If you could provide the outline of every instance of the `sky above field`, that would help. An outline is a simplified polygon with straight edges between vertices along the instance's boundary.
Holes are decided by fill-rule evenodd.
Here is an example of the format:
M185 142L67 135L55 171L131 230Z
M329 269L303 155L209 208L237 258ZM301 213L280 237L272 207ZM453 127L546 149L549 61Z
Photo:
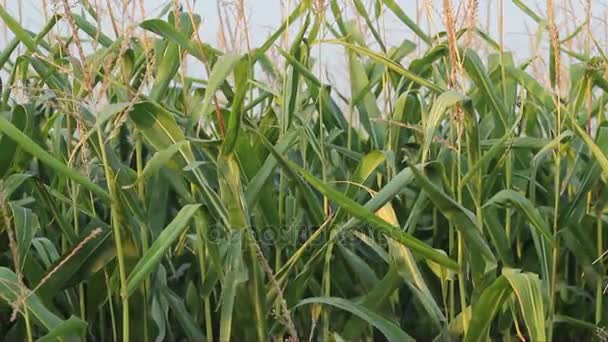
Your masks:
M489 31L492 37L498 40L500 20L502 18L504 46L506 50L513 51L516 59L520 61L529 57L535 52L533 46L534 39L539 27L510 0L504 0L502 16L499 12L499 0L481 0L479 3L478 24ZM266 39L282 22L287 15L297 4L297 0L244 0L249 33L249 42L252 48L261 45ZM203 40L214 45L221 45L218 40L221 25L219 12L223 12L224 20L232 20L234 25L235 0L199 0L194 2L193 10L203 18L199 33ZM62 2L53 0L0 0L6 3L10 13L22 22L24 26L34 31L43 25L45 16L54 11L50 4ZM423 11L423 0L395 0L413 20L419 20L422 27L429 32L435 33L442 30L441 8L442 0L428 0L432 8ZM319 73L327 75L339 84L341 75L346 74L344 52L335 45L325 44L314 48L311 54L321 61ZM557 23L561 31L572 32L584 21L584 5L587 0L555 0L557 8ZM389 10L385 10L382 21L384 38L389 46L397 46L405 39L414 39L413 33L393 16ZM607 27L605 19L608 12L608 0L592 0L593 28L601 36L600 43L605 41ZM147 18L156 17L161 10L167 6L168 0L143 0ZM524 0L524 3L544 17L545 1ZM457 13L458 24L462 24L463 10L459 5L462 0L451 0ZM345 17L349 18L353 7L351 0L339 0L338 2L345 5ZM0 44L11 38L10 32L0 26ZM112 27L107 20L103 23L105 32L112 33ZM114 15L119 17L124 14L117 5L114 9ZM107 0L88 0L94 4L98 3L103 8ZM368 6L368 10L373 13L373 1L363 0ZM298 23L291 27L291 35L298 31ZM141 17L129 18L131 22L139 22ZM240 39L240 48L245 49L245 41ZM82 12L81 7L75 5L74 12ZM110 0L110 3L120 4L123 0ZM42 5L43 1L49 4L45 11ZM63 27L64 35L69 33L68 27ZM540 44L540 49L546 49L546 45ZM334 38L328 33L326 38ZM185 4L184 0L179 2Z
M245 7L249 23L252 46L261 43L274 29L280 25L286 11L296 5L298 1L272 0L245 0ZM509 0L504 0L504 34L505 44L515 50L520 51L526 51L530 44L529 33L526 29L526 24L531 25L531 21ZM5 2L11 13L16 17L21 16L21 21L32 30L44 23L42 0L0 0L0 3ZM217 42L219 24L218 7L218 0L197 0L194 5L194 11L202 16L203 22L201 33L202 38L211 42ZM498 0L481 0L480 5L479 17L484 26L487 26L488 8L490 6L490 26L496 34L498 29ZM390 15L386 14L386 19L387 40L400 40L405 35L412 34ZM421 8L423 0L395 0L411 18L416 18L416 7ZM166 4L167 0L144 0L147 15L153 15L161 10ZM219 0L219 6L229 9L231 1ZM440 16L436 16L432 26L436 28L441 28ZM433 12L439 11L441 1L433 0ZM420 13L421 20L425 21L426 13ZM105 1L88 0L93 3L98 2L103 4ZM454 5L457 9L459 1L455 0ZM53 4L53 0L46 0L46 3ZM535 3L535 1L523 1L527 3ZM117 5L121 1L114 0ZM50 4L48 10L53 9ZM20 10L18 4L22 5Z

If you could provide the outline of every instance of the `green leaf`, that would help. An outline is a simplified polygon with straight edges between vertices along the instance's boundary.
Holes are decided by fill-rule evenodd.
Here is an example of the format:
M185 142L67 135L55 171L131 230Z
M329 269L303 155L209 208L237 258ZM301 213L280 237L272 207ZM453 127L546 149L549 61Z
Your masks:
M521 311L528 330L531 341L546 341L546 329L545 324L546 320L544 303L543 299L544 297L541 291L541 283L538 275L529 273L522 273L518 270L507 268L503 270L503 275L509 282L520 305Z
M197 323L192 316L187 310L184 304L184 298L182 298L176 294L164 285L161 289L161 292L167 300L173 312L173 316L180 324L191 341L204 341L205 338Z
M382 333L390 342L396 342L415 341L412 337L403 332L397 325L365 307L342 298L330 297L314 297L301 300L296 306L296 308L308 304L323 304L330 305L349 312L361 318L382 332Z
M364 184L372 174L386 159L386 157L384 153L380 151L372 151L362 158L352 175L344 193L348 198L356 198L358 191ZM339 221L345 216L345 211L339 211L336 215L336 220Z
M144 180L156 174L160 168L164 167L174 156L177 152L178 153L183 146L190 143L187 141L180 141L174 144L173 144L166 148L157 152L150 158L146 164L142 173Z
M363 55L369 57L379 63L385 65L389 69L419 85L428 88L434 92L441 93L445 91L442 87L410 71L406 69L402 66L386 57L372 51L364 47L341 41L330 41L333 43L345 46L345 47Z
M523 1L519 0L512 0L513 3L517 6L525 13L533 19L536 23L540 24L544 24L545 21L538 15L527 6Z
M100 197L105 201L109 201L110 197L108 193L79 172L70 168L47 152L7 120L0 116L0 131L13 140L26 152L37 158L43 163L57 172L73 180Z
M263 187L268 184L274 170L278 163L277 159L271 154L269 154L264 162L262 166L248 184L245 190L245 196L248 206L250 207L254 206L262 192ZM290 130L281 137L275 145L274 150L279 154L284 154L292 145L298 133L296 130Z
M413 20L403 11L401 6L397 4L395 0L385 0L381 1L396 15L399 20L400 20L418 36L426 43L430 45L432 43L431 39L424 31L421 27L417 25L415 21Z
M221 148L222 154L226 155L233 152L237 142L240 132L240 127L244 113L242 109L248 87L248 80L249 66L246 58L241 58L234 67L235 81L235 96L233 100L225 138ZM206 91L210 91L208 87Z
M203 99L202 106L198 111L194 113L190 119L191 124L193 124L206 115L210 110L211 104L216 92L225 81L234 68L235 68L242 57L236 54L227 54L218 58L211 71L207 82L207 86L205 90L205 94Z
M52 329L45 335L37 340L37 342L53 342L59 340L64 340L69 337L84 336L86 333L87 323L78 318L72 315L70 318L62 322L58 325Z
M358 103L353 103L357 108L360 118L361 123L370 136L375 147L383 146L383 142L382 131L380 131L379 126L374 123L374 120L381 117L381 113L375 98L371 92L366 92ZM351 80L351 93L356 94L362 92L370 82L367 75L364 67L358 55L353 51L348 51L349 72Z
M97 29L95 25L91 23L84 17L78 14L72 13L72 17L74 18L74 22L76 26L86 33L90 37L105 47L110 47L113 43L112 39L111 39L105 34Z
M492 197L484 206L497 205L504 205L508 203L512 204L524 213L528 218L532 224L551 246L555 245L553 239L550 229L548 225L531 201L522 195L522 194L512 190L502 190Z
M183 33L176 30L166 21L159 19L144 20L139 26L160 36L165 38L184 49L193 56L204 63L210 58L222 54L207 44L203 44L199 45L191 40Z
M37 45L30 35L5 9L4 6L0 6L0 17L8 29L12 31L16 38L20 40L28 49L32 51L36 51L36 45Z
M476 218L470 211L463 207L446 194L440 189L426 176L421 173L415 166L411 166L410 168L423 189L427 194L429 198L446 217L460 230L464 237L465 241L471 249L471 254L481 256L492 264L495 264L496 260L486 241L481 234L481 228L478 223Z
M494 318L511 294L512 290L507 279L503 276L501 276L489 286L483 290L480 297L473 306L471 318L468 329L466 332L464 342L483 342L488 341L490 328Z
M239 285L247 281L248 277L247 270L244 263L242 243L243 235L239 232L232 235L227 246L228 250L226 254L226 259L224 268L226 273L222 282L222 304L220 316L220 341L230 341L232 332L233 310L234 312L235 299Z
M3 176L9 169L15 157L18 146L16 142L5 135L0 137L0 176ZM28 116L24 107L22 106L16 106L12 112L11 121L15 128L20 131L25 131L27 126Z
M309 183L348 213L364 222L369 223L372 227L402 244L421 256L432 260L446 267L457 270L458 266L456 262L432 248L416 238L407 233L401 231L395 227L346 196L342 193L324 183L312 175L307 171L292 163L289 164L302 175Z
M126 288L126 295L131 295L140 285L144 278L154 270L167 251L188 226L189 221L196 211L201 205L190 204L183 207L171 222L166 226L158 237L144 254L128 276Z
M92 228L82 232L70 249L65 251L58 260L48 267L50 271L61 265L56 271L51 274L46 273L48 277L44 284L39 288L37 292L43 300L47 300L54 297L60 291L76 284L102 269L105 265L113 259L115 255L114 245L110 228L103 229L94 239L88 239L86 244L81 243L88 238L92 230ZM78 247L78 250L73 250Z
M463 66L467 73L483 95L489 102L491 107L497 116L502 127L501 134L504 134L507 128L507 118L509 114L505 106L503 99L498 96L497 92L488 75L478 55L472 50L467 48L464 52L463 62Z
M169 41L162 54L159 53L157 57L159 63L155 74L154 83L150 92L149 97L155 101L160 101L166 94L166 92L170 84L177 73L180 66L180 46L176 43ZM184 34L189 36L193 33L195 22L194 23L190 20L190 16L186 13L180 13L177 18L171 17L175 22L175 24Z
M413 255L407 248L393 240L388 239L390 256L400 276L404 279L415 296L437 328L441 328L446 320L429 287ZM442 272L447 274L453 272L443 267L439 266ZM433 263L431 260L427 262Z
M240 179L240 171L237 163L232 154L228 156L221 156L218 160L218 180L220 188L220 193L222 201L228 212L228 228L232 230L241 230L250 228L249 216L247 210L246 201L244 196Z
M34 214L31 209L23 207L13 203L8 203L13 213L13 223L15 231L15 235L21 264L18 266L22 269L28 257L29 257L29 251L33 239L35 235L40 228L40 224L37 215Z
M603 176L608 180L608 159L597 144L593 140L576 122L572 116L568 116L569 121L572 128L575 132L583 141L587 146L596 160L596 162L601 166Z
M170 112L158 105L152 102L141 102L132 106L132 110L128 113L130 117L140 130L147 142L157 151L162 151L176 144L186 140L184 134L178 125L175 119ZM218 196L200 171L196 167L186 174L194 181L197 182L208 205L212 212L220 217L224 222L228 222L226 211L221 202ZM170 168L178 172L182 172L184 168L190 165L195 165L196 161L190 144L182 144L179 149L179 153L165 165Z
M447 109L458 103L465 101L469 101L470 99L458 92L452 91L446 91L436 98L433 104L429 114L425 121L423 122L424 140L422 148L422 161L426 161L427 159L430 147L433 141L435 132Z
M33 176L30 174L16 173L9 176L2 181L2 191L5 198L10 199L11 195L25 182Z
M28 313L40 327L49 332L66 324L64 320L57 316L45 306L38 296L34 293L29 295L20 310L22 312L24 306L27 307ZM16 275L12 270L4 267L0 267L0 299L4 300L9 304L17 303L18 299L25 294L30 292L30 290L21 288ZM78 319L74 318L68 326L73 326ZM80 326L85 323L81 321Z

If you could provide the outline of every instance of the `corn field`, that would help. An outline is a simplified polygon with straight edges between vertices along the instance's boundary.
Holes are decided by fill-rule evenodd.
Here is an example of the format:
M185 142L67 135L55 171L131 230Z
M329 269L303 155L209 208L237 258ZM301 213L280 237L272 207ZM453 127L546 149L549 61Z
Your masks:
M96 1L57 1L45 24L35 32L8 7L0 5L0 23L12 35L0 51L0 337L8 341L608 341L605 256L608 245L608 126L605 106L608 101L608 58L591 22L591 0L574 30L563 30L557 18L558 5L546 0L541 11L521 0L511 0L539 29L534 33L539 50L522 62L478 21L479 1L433 1L442 21L431 31L393 0L351 1L326 0L305 0L291 7L282 24L260 45L236 49L203 41L198 32L206 27L188 1L168 1L159 13L128 25L118 19L122 10ZM320 50L325 46L341 49L346 70L346 93L322 71ZM388 45L381 24L384 14L394 16L411 35L395 46ZM235 31L248 42L246 16L236 0ZM142 2L132 0L124 8L138 8ZM201 77L192 76L194 67L202 70Z

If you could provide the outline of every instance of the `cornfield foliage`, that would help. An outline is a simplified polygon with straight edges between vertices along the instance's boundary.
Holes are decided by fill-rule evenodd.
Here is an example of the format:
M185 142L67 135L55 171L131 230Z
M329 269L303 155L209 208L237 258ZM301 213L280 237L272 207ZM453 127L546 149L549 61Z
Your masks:
M608 126L605 121L607 59L599 46L583 51L569 50L565 42L587 32L583 27L567 38L558 34L549 0L547 13L536 13L521 1L512 1L538 23L549 46L544 57L548 82L534 76L531 59L520 63L476 24L456 28L450 1L444 1L445 31L429 34L393 0L376 1L373 12L360 0L353 1L358 21L343 17L339 2L332 0L321 10L316 2L302 1L265 43L244 53L226 53L198 39L200 16L170 2L161 16L138 23L137 33L100 31L95 7L83 0L77 10L58 0L57 12L39 32L31 32L0 6L0 18L15 37L1 50L2 87L0 105L0 335L4 341L230 341L351 341L358 340L483 341L498 337L506 341L605 340L608 309L603 293L606 282L602 255L607 232ZM321 44L341 47L346 57L350 95L344 95L317 73L317 56L310 52ZM395 47L386 46L377 25L383 11L391 12L418 37ZM205 79L191 77L182 63L187 56L207 68ZM66 25L72 35L50 38L57 25ZM484 54L469 47L471 36L485 47ZM287 44L279 44L284 33L297 27ZM561 61L566 54L575 61L567 65Z

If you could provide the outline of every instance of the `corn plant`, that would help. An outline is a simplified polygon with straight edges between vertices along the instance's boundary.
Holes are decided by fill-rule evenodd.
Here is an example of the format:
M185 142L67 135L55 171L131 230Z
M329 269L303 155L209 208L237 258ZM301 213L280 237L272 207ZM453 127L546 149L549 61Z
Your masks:
M322 10L317 2L301 1L265 42L242 53L228 52L200 40L201 18L189 8L170 1L158 18L146 18L131 29L103 30L95 5L85 0L76 9L63 0L39 32L32 32L0 5L0 19L14 37L1 51L2 87L0 105L0 336L7 341L271 341L372 341L483 341L501 337L504 341L606 340L606 320L604 252L608 169L608 127L604 121L607 60L600 45L583 26L565 38L556 27L552 0L542 16L521 1L512 0L537 24L548 49L521 63L474 21L476 1L467 1L467 22L459 28L451 0L442 1L443 32L427 32L393 0L376 1L373 12L360 0L352 0L353 13L343 10L339 1L329 0ZM319 58L315 49L330 45L342 48L348 71L348 96L318 72ZM417 36L389 47L379 22L386 11ZM567 42L580 36L589 40L586 51L571 50ZM199 79L187 71L187 60L203 67L205 76ZM531 68L538 59L545 60L547 83ZM280 41L287 32L293 32L287 44ZM61 26L71 34L52 34ZM472 39L484 48L470 48Z

